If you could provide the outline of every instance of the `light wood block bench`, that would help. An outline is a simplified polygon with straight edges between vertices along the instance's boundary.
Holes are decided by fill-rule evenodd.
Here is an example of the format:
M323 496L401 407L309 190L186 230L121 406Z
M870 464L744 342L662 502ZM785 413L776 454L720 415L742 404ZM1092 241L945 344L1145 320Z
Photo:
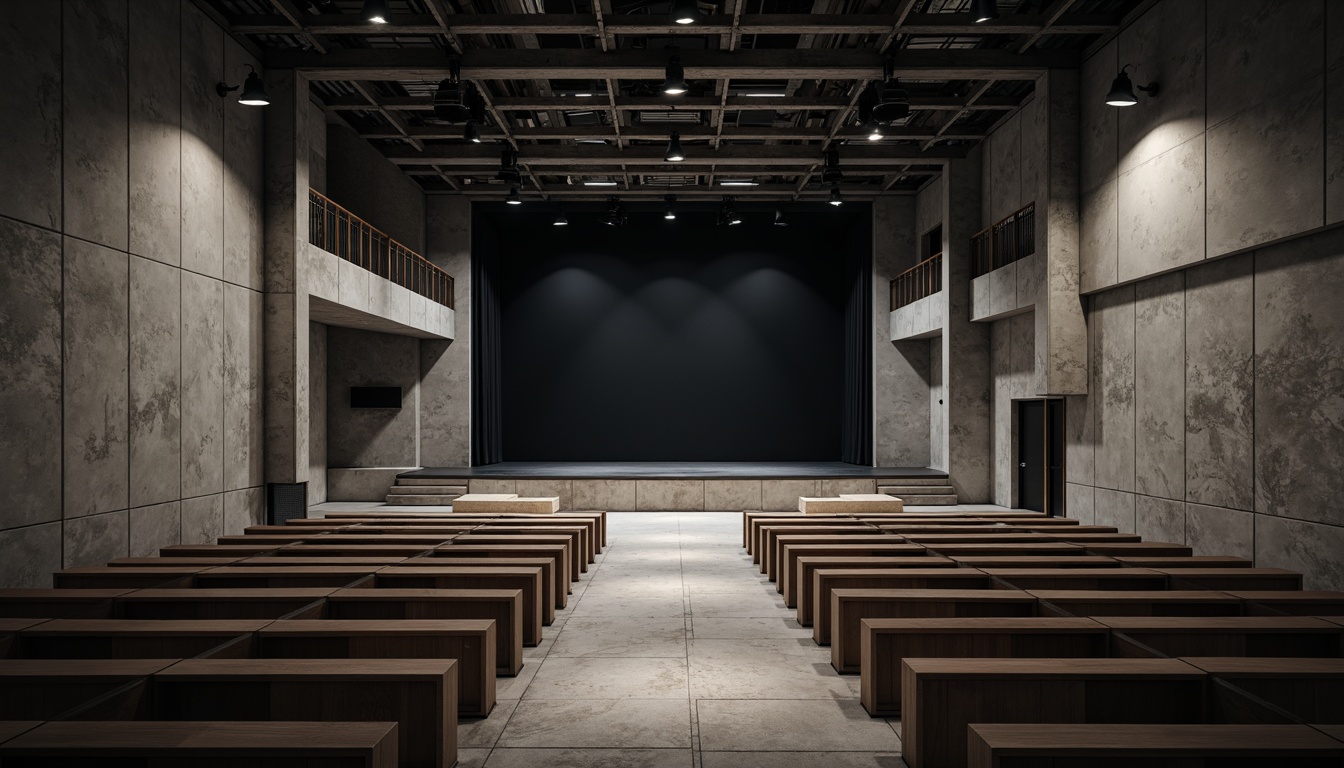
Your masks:
M484 718L493 710L496 694L496 623L491 620L429 620L363 621L321 619L273 622L259 631L257 651L260 658L339 659L455 659L458 663L458 715Z
M201 589L338 588L349 586L362 579L370 577L386 566L349 566L302 565L298 566L227 566L204 571L195 575L194 586Z
M1026 590L1042 589L1049 590L1161 590L1167 588L1167 576L1161 572L1138 568L986 568L984 572L1005 584L1008 588Z
M9 768L74 765L96 768L157 768L164 766L213 768L226 764L262 768L301 765L305 768L396 768L398 763L396 722L297 723L293 722L170 722L85 721L44 723L0 744L0 763Z
M552 515L560 511L559 497L522 497L516 494L465 494L452 501L453 512L472 513L487 513Z
M412 659L323 660L319 659L193 659L180 662L153 675L156 718L181 721L231 720L397 722L399 764L405 768L450 768L457 760L457 668L454 660Z
M190 586L192 577L209 566L145 567L141 568L123 567L89 566L58 571L53 574L53 587L60 589L137 589L159 587Z
M1135 542L1103 543L1099 542L1085 544L1088 554L1104 555L1116 557L1129 556L1144 556L1187 557L1193 554L1191 547L1185 545L1166 542Z
M919 556L928 554L927 550L919 545L904 542L897 536L884 534L818 535L797 535L787 534L776 537L773 545L765 554L764 568L761 572L766 574L770 581L777 581L783 571L792 566L791 557L797 557L796 552L808 546L900 545L903 549L888 552L904 552L908 556ZM810 550L815 554L819 550Z
M1128 768L1135 766L1207 766L1259 764L1289 768L1319 768L1326 765L1338 765L1344 758L1344 744L1306 725L1220 725L1044 724L1022 725L975 724L969 727L968 768Z
M510 535L472 534L458 539L437 549L444 549L452 546L467 545L477 546L492 545L501 547L531 545L536 546L540 545L561 546L565 548L571 579L577 581L581 573L588 572L586 559L579 557L577 550L571 545L571 537L567 536L529 534L530 535Z
M1203 720L1206 678L1205 672L1175 659L946 659L908 658L903 662L901 738L904 758L911 768L962 768L968 760L967 727L974 723L1199 723Z
M1029 593L1041 601L1041 615L1066 615L1092 617L1107 616L1240 616L1243 612L1242 600L1224 593L1213 591L1104 591L1076 590L1029 590Z
M1311 590L1307 591L1251 590L1229 590L1228 594L1245 602L1246 614L1251 615L1276 615L1280 614L1330 616L1344 616L1344 592Z
M132 592L116 599L113 610L118 618L131 619L180 620L266 619L276 619L316 604L337 590L331 588L245 589L151 589Z
M271 620L178 620L56 619L19 633L17 648L19 658L38 659L173 659L194 657L233 639L256 633Z
M869 569L865 568L849 569L814 568L810 590L801 591L796 620L804 626L813 626L815 621L814 638L821 644L830 643L831 610L831 592L836 589L949 589L958 590L989 589L992 585L989 577L976 569L959 568L929 569Z
M1245 558L1226 556L1193 556L1185 557L1177 556L1173 557L1161 556L1119 556L1114 559L1125 566L1147 568L1248 568L1253 566L1253 561Z
M1109 655L1110 630L1098 622L1084 618L994 618L893 619L865 619L861 621L861 703L871 716L898 716L901 711L901 678L903 661L908 658L1104 658Z
M112 600L134 590L120 589L0 589L0 618L67 618L80 617L96 618L112 616Z
M449 566L469 566L494 568L533 567L541 569L543 591L553 595L554 608L559 609L567 608L567 599L569 592L569 579L556 579L556 561L548 557L519 557L515 558L497 557L469 557L447 558L420 557L401 560L393 564L397 568L407 567L412 568ZM552 623L549 618L546 623Z
M1186 656L1313 657L1339 658L1344 650L1344 628L1323 619L1298 616L1260 617L1099 617L1095 620L1112 629L1116 636L1142 644L1139 648L1128 642L1116 642L1115 656L1153 657L1152 650L1166 657Z
M1302 590L1302 573L1276 568L1170 568L1172 569L1154 569L1169 576L1169 588L1186 590L1199 589L1208 589L1225 591L1238 590Z
M541 567L499 567L459 566L445 563L431 566L389 568L377 574L374 584L378 588L471 590L476 589L515 589L521 592L523 601L522 614L525 645L537 646L542 640L542 626L553 624L555 612L552 595L543 589L542 572Z
M572 582L578 580L578 572L570 561L569 548L563 545L511 544L481 544L455 543L431 551L424 556L431 559L448 558L534 558L545 557L552 560L557 579L568 591Z
M177 661L172 659L146 660L24 660L0 659L0 721L21 720L50 720L129 683L146 679Z
M959 555L951 558L961 566L987 569L1000 568L1035 568L1039 569L1054 568L1070 569L1087 568L1118 568L1123 565L1117 559L1103 556L1087 555L1073 555L1066 557L1019 555Z
M1030 593L1001 590L854 590L838 589L831 592L831 622L830 633L832 666L841 674L858 674L861 662L861 620L871 618L942 618L1027 617L1035 615L1037 600ZM814 625L814 640L819 633Z
M1214 679L1226 682L1281 709L1305 723L1344 724L1344 660L1320 658L1226 657L1183 657L1181 660L1210 674Z
M370 620L375 621L485 619L496 621L496 671L498 675L516 676L523 666L523 635L522 594L520 590L361 589L348 589L334 592L327 598L325 618L343 620Z
M781 554L782 561L775 579L776 591L783 593L784 586L780 581L792 577L793 582L790 588L790 594L802 591L803 585L798 567L798 560L805 557L861 557L930 558L930 552L918 545L901 543L894 537L887 537L890 543L796 544L788 545Z
M884 557L843 556L802 556L793 558L793 567L783 571L782 576L777 582L777 590L782 592L786 607L798 608L800 594L811 594L812 572L818 568L955 568L958 563L946 558L925 555Z

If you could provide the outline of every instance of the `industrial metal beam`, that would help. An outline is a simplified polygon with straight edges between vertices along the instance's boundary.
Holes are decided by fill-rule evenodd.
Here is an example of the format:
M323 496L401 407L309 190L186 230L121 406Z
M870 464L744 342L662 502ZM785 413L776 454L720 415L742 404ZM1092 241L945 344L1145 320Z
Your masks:
M732 145L699 155L692 153L681 163L667 163L663 161L664 148L660 146L641 146L622 149L598 145L565 146L561 145L522 146L519 150L519 162L535 168L589 169L634 164L647 164L663 168L669 174L681 173L686 168L712 166L751 166L768 167L809 166L817 162L819 147L804 145ZM964 157L969 146L941 144L924 151L914 144L877 146L847 145L842 153L842 167L850 169L907 165L913 160L935 163L948 158ZM464 144L460 145L429 146L422 152L413 149L393 147L383 149L383 154L389 161L402 166L424 165L482 167L498 166L500 154L496 148Z

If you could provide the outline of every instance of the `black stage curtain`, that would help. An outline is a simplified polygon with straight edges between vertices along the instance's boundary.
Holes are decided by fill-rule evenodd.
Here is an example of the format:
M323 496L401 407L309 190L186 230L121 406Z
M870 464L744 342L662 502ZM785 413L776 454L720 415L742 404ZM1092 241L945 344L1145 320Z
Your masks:
M845 250L845 277L848 292L844 320L844 396L841 441L841 460L848 463L869 466L873 465L872 380L873 335L872 331L873 303L870 226L851 228L849 248Z
M497 285L498 249L492 228L475 215L472 229L471 340L472 385L471 390L471 464L477 466L499 463L503 460L503 425L501 371L502 342L500 304Z

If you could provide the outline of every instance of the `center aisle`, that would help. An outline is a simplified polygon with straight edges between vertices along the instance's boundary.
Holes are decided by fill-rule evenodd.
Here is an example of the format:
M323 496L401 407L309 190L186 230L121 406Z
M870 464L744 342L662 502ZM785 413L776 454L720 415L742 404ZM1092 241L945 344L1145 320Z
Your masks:
M817 646L741 547L741 516L737 513L613 513L608 514L608 547L575 588L569 609L559 612L540 647L526 650L524 671L516 678L499 678L497 708L488 719L460 721L460 766L472 768L759 768L900 767L899 722L870 718L858 703L859 677L837 675L830 666L828 650Z

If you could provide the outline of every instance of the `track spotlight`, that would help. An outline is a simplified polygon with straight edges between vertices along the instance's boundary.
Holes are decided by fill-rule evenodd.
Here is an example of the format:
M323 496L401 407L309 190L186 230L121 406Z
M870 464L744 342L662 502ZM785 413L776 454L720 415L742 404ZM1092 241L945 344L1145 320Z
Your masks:
M832 185L829 200L830 205L838 207L843 205L843 199L840 190L839 183Z
M241 90L238 100L240 104L251 106L264 106L269 105L270 101L261 77L250 65L246 65L249 70L249 74L245 79L244 83L238 86L230 86L224 82L217 83L216 92L222 99L234 91Z
M519 186L515 184L511 186L510 191L506 199L506 203L510 205L521 205L522 203Z
M602 220L603 224L613 227L622 227L626 226L628 219L624 208L619 199L613 196L608 198L608 208L606 214Z
M665 70L665 77L662 87L663 93L671 95L679 95L685 93L688 89L684 74L684 70L679 56L674 53L669 58Z
M774 220L773 224L777 227L785 227L790 226L782 208L775 210Z
M1133 64L1127 64L1121 70L1113 81L1109 92L1106 97L1106 104L1117 107L1132 106L1138 102L1135 89L1145 92L1151 97L1156 97L1159 93L1159 86L1156 82L1140 86L1134 86L1127 72Z
M685 159L685 155L682 149L679 132L674 132L670 135L664 159L669 162L680 162Z
M388 4L385 0L365 0L362 7L361 16L362 20L367 23L380 24L384 24L389 23L391 16Z
M465 125L463 138L468 142L480 144L482 140L477 123L473 120L469 120Z
M673 195L664 196L667 207L663 218L666 220L675 220L677 216L674 206L677 198Z
M670 7L670 18L671 22L681 25L687 25L695 23L699 20L699 10L697 0L672 0Z
M993 20L999 18L996 0L971 0L970 10L973 20L977 23Z
M838 148L833 145L825 151L822 178L822 183L837 183L843 179L843 174L839 166L840 161Z
M553 226L567 226L569 222L568 221L562 208L557 214L553 222Z
M518 168L517 152L511 149L504 149L501 153L500 169L494 178L517 187L521 182L521 174Z
M884 81L877 93L877 102L872 108L872 119L882 125L890 125L908 117L910 113L909 98L907 92L901 88L898 81L894 76L894 62L889 58L884 61Z
M742 219L739 214L735 211L734 204L734 198L730 196L724 197L718 217L718 224L732 226L738 225L742 223Z
M450 77L440 82L433 96L434 113L439 119L452 123L464 122L473 118L472 111L469 105L466 90L460 80L460 62L454 58L450 63Z

